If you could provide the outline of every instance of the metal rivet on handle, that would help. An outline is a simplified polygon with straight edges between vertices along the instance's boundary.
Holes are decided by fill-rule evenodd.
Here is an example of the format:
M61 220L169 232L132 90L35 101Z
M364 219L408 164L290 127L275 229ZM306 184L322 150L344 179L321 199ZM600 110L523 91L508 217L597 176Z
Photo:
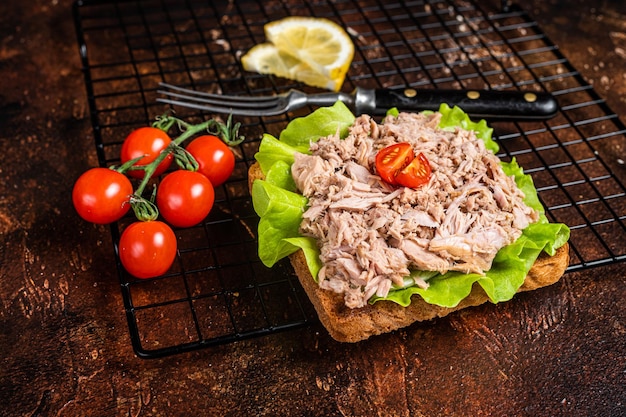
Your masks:
M417 95L417 91L414 89L409 88L404 90L404 95L409 98L415 97Z
M524 94L524 98L527 102L531 102L531 103L536 101L537 99L537 95L529 92Z
M480 97L480 93L478 91L474 91L472 90L467 92L467 97L472 100L477 99Z

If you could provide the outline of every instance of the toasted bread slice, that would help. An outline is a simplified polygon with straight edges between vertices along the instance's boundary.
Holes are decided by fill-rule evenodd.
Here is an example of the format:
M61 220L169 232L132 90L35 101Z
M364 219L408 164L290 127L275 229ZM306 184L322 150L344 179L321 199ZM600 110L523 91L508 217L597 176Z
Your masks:
M335 340L342 342L357 342L373 336L385 333L405 327L415 322L430 320L437 317L442 317L461 309L482 304L488 301L488 297L479 285L474 285L470 295L453 308L446 308L426 303L420 296L414 296L411 303L407 308L390 301L380 301L359 309L351 309L345 306L342 295L328 290L321 289L310 273L303 251L299 250L290 256L290 260L301 284L314 307L321 322ZM569 263L569 247L566 243L552 256L542 253L529 272L524 283L518 292L532 290L550 285L558 281L565 271ZM257 163L250 167L248 182L250 190L255 179L263 179L263 174Z

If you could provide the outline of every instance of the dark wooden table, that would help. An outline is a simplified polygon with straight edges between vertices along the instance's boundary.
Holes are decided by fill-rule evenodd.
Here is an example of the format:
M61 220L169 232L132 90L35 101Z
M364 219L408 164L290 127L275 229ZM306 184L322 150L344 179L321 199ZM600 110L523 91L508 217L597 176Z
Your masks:
M138 359L131 348L108 228L86 224L75 215L70 198L72 183L82 171L97 164L69 0L3 2L0 23L0 390L0 416L290 415L401 416L626 416L626 266L620 264L567 274L557 285L515 298L509 303L464 311L432 324L421 325L354 345L333 342L321 327L314 325L303 329L154 360ZM618 115L626 122L626 7L624 1L533 1L521 3Z

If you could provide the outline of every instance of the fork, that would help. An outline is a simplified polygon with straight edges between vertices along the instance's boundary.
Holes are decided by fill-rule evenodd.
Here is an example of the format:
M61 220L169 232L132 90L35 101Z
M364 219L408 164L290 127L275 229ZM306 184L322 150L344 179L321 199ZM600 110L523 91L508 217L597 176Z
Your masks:
M285 93L265 96L248 96L213 94L189 89L162 82L157 92L166 98L156 98L160 102L217 113L247 116L273 116L298 109L307 105L314 106L331 106L340 100L358 114L384 114L391 108L396 108L401 111L414 111L437 110L442 102L452 106L458 106L471 116L488 119L523 120L547 119L553 117L559 108L552 94L543 92L508 90L468 90L399 88L365 89L357 87L354 93L328 93L308 94L298 90L292 89Z
M285 93L275 95L259 96L243 96L214 94L188 89L162 82L158 85L163 88L156 92L170 98L156 98L159 102L218 113L246 116L274 116L298 109L307 105L318 106L329 106L340 100L352 108L354 100L349 94L341 93L323 93L311 95L295 89L291 89Z

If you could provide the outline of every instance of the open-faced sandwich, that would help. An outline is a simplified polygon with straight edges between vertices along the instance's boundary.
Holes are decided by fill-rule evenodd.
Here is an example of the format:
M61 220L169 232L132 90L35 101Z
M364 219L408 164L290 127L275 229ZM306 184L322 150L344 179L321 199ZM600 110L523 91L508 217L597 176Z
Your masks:
M337 341L354 342L488 301L495 303L510 300L516 292L536 289L557 282L567 267L569 230L566 225L548 222L532 181L514 161L502 162L496 155L499 146L491 139L492 131L484 121L473 122L459 109L442 105L438 112L402 113L392 111L380 122L367 115L356 117L340 102L331 107L320 108L308 116L293 120L278 138L264 134L255 163L249 170L249 182L255 209L260 217L258 229L259 257L269 267L288 255L301 283L327 330Z

